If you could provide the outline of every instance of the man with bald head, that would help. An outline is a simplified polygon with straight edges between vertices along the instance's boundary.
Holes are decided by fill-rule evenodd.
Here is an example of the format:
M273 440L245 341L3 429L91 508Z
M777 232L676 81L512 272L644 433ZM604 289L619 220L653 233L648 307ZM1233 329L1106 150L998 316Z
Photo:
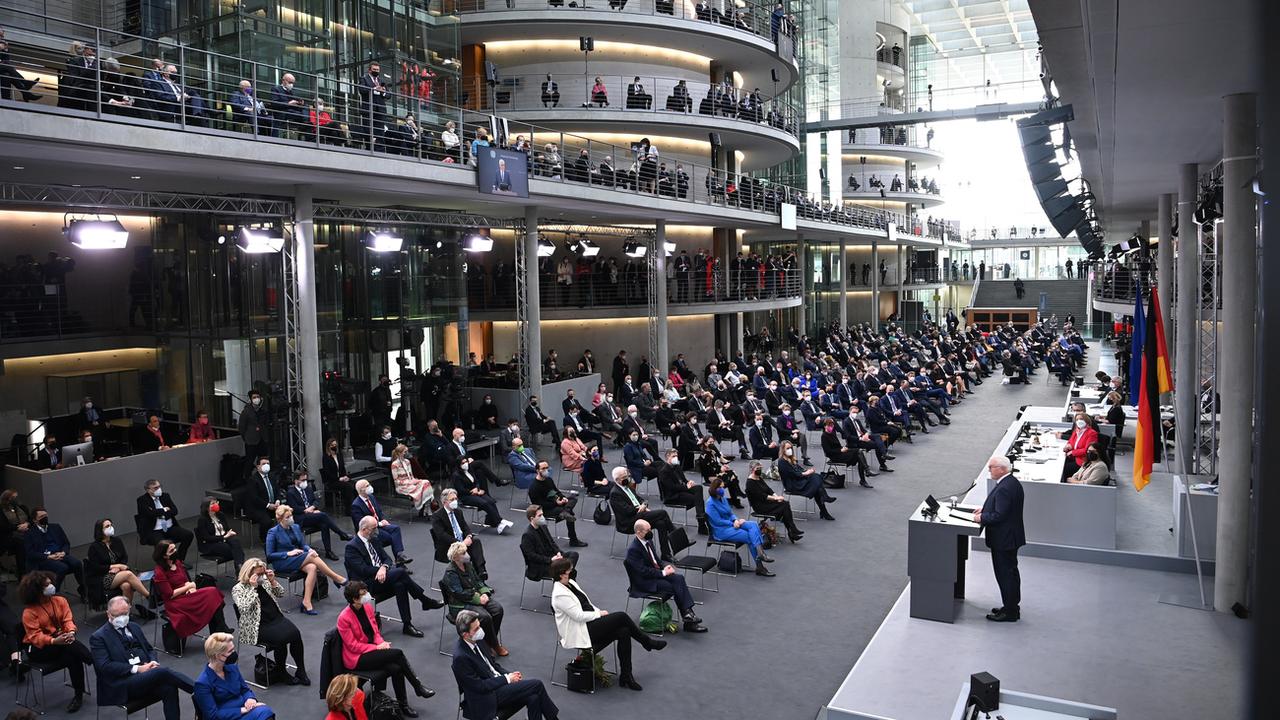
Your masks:
M995 576L1001 592L1002 607L994 608L985 618L994 622L1017 622L1020 617L1020 577L1017 562L1017 550L1026 543L1023 521L1024 491L1018 479L1011 474L1011 461L1006 456L994 456L987 462L987 469L995 485L988 494L982 508L974 513L973 520L982 525L985 531L985 542L990 551Z
M348 578L364 582L375 597L395 597L405 635L421 638L424 634L413 626L409 597L419 600L423 611L443 607L442 603L426 595L422 587L413 580L408 571L401 567L395 567L381 546L378 536L378 521L373 517L367 515L359 521L357 535L349 541L344 551L344 562Z
M632 590L636 592L662 594L671 594L679 609L685 632L700 633L708 631L693 611L695 604L684 578L671 563L659 563L659 556L649 536L652 531L650 523L641 518L634 521L634 537L629 544L625 557L624 564Z
M277 120L276 129L279 136L283 137L286 132L298 132L308 124L307 110L305 101L298 97L295 92L295 77L289 73L285 73L281 78L281 82L272 89L268 106L269 113Z
M195 685L189 676L160 666L154 651L141 627L130 620L130 602L123 597L117 596L108 601L107 622L91 635L90 644L97 681L98 702L99 706L122 705L147 697L160 697L166 720L180 720L181 716L178 695L179 690L191 694Z

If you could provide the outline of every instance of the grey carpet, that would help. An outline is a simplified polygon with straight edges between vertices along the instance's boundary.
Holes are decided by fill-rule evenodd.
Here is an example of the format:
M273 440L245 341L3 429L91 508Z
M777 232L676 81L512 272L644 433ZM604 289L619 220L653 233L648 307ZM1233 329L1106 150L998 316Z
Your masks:
M872 478L873 491L853 486L836 492L835 523L815 519L800 523L808 534L799 545L785 544L775 551L777 578L721 578L720 593L695 593L707 603L697 609L711 631L700 635L677 634L663 652L635 652L635 674L645 691L638 693L614 687L589 696L550 688L564 718L608 717L616 720L651 719L660 707L684 717L759 717L802 720L812 718L835 691L905 585L906 517L927 494L944 495L961 490L974 478L1021 405L1062 405L1066 391L1040 371L1029 385L1001 385L994 376L952 411L953 424L895 447L894 473ZM504 666L548 681L556 635L552 616L517 609L522 565L517 543L524 516L506 513L518 525L505 537L482 534L493 582L507 611L502 638L512 652ZM423 681L439 693L434 699L411 703L427 717L453 718L458 697L447 659L436 652L441 613L415 613L416 625L428 635L423 639L407 638L391 623L387 639L405 650ZM583 551L578 578L595 603L611 612L624 610L626 580L620 562L607 558L612 528L593 525L585 508L578 529L591 546ZM284 719L322 717L323 704L314 688L274 687L257 695ZM331 628L342 601L335 594L316 606L321 616L290 616L303 631L311 677L319 678L318 656L324 632ZM412 566L424 585L430 567L430 539L425 525L404 523L406 542L417 562ZM193 638L184 659L162 658L162 663L196 676L202 666L202 652ZM49 678L50 718L60 718L70 693ZM80 627L84 640L103 620L99 614ZM0 680L0 693L13 692L12 679ZM734 469L745 478L747 463L735 460ZM620 451L612 450L610 460L621 461ZM190 705L184 702L184 718L191 715Z

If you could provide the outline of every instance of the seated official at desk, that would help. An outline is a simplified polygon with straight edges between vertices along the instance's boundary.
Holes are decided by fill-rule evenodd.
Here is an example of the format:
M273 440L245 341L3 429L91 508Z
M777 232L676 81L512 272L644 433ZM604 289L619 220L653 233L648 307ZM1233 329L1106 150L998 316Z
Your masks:
M37 454L35 462L35 469L42 470L48 470L61 469L64 467L61 448L56 437L50 434L45 437L44 442Z
M1102 459L1100 443L1095 443L1086 450L1085 463L1078 470L1064 481L1073 484L1106 485L1110 477L1110 472L1106 464Z
M194 534L180 525L177 520L178 510L172 497L163 491L158 479L147 480L144 486L145 493L137 498L136 503L140 541L145 545L154 545L162 537L178 543L178 557L184 561L188 558L187 552L194 539Z
M197 413L195 423L190 426L187 442L188 444L192 444L206 442L218 439L218 435L216 429L211 425L208 414L205 410L201 410Z
M1067 455L1063 471L1063 479L1070 477L1085 463L1088 448L1098 441L1098 432L1094 426L1092 417L1083 412L1075 413L1072 429L1062 450Z
M169 443L165 437L160 425L160 417L151 414L146 425L141 432L136 433L133 442L134 451L139 454L169 448Z

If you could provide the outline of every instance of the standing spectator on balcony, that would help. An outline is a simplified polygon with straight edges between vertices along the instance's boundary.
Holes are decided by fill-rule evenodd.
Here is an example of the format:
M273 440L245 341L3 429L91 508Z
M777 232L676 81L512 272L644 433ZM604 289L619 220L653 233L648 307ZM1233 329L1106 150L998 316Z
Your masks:
M354 135L370 144L371 149L386 122L386 97L388 90L378 62L373 62L369 64L367 73L360 78L356 90L360 97L360 109L359 126Z
M1066 275L1068 279L1073 279L1073 263L1072 259L1068 258L1065 263Z
M902 50L898 43L895 42L891 49L892 59L892 63L897 66L901 67L901 54Z
M1017 299L1022 299L1025 294L1025 286L1023 282L1020 278L1016 278L1014 282L1014 287Z
M58 95L57 106L67 108L74 108L76 88L73 69L80 63L83 53L84 44L79 41L75 41L70 44L69 55L63 60L63 68L58 77Z
M882 286L886 283L887 273L887 268L885 260L881 259L879 262L879 266L878 270L880 275L880 285Z
M561 304L563 305L568 303L573 282L574 266L570 259L566 255L559 263L556 268L556 281L560 291Z
M63 81L69 84L70 108L91 111L95 108L98 96L99 69L95 46L84 45L78 57L69 58Z
M690 273L692 268L692 262L687 253L687 250L682 249L680 254L673 263L675 267L678 291L677 292L677 302L685 302L688 300L688 290Z
M439 137L445 153L445 162L456 162L460 161L459 152L461 146L461 142L456 130L456 124L451 120L446 123L444 130Z
M541 101L546 109L549 103L551 108L557 108L560 97L560 93L558 89L558 84L553 79L551 74L547 74L545 80L541 86Z
M281 83L272 89L268 106L270 112L278 121L277 129L278 136L282 137L287 133L291 132L298 133L305 125L307 120L305 101L295 95L295 77L290 73L285 73L281 79Z
M980 280L985 279L986 266L985 259L978 264L977 279Z
M861 285L870 285L870 271L871 267L868 262L864 262L862 266L861 279Z
M777 43L779 34L786 16L782 3L777 3L770 16L771 36L774 43Z

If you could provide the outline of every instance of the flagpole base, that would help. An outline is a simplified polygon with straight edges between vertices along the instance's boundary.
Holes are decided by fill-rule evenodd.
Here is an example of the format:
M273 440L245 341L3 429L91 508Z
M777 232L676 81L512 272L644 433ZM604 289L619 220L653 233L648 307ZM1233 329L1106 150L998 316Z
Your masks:
M1182 593L1163 593L1157 597L1157 602L1164 604L1211 612L1215 609L1208 601L1202 602L1198 594Z

